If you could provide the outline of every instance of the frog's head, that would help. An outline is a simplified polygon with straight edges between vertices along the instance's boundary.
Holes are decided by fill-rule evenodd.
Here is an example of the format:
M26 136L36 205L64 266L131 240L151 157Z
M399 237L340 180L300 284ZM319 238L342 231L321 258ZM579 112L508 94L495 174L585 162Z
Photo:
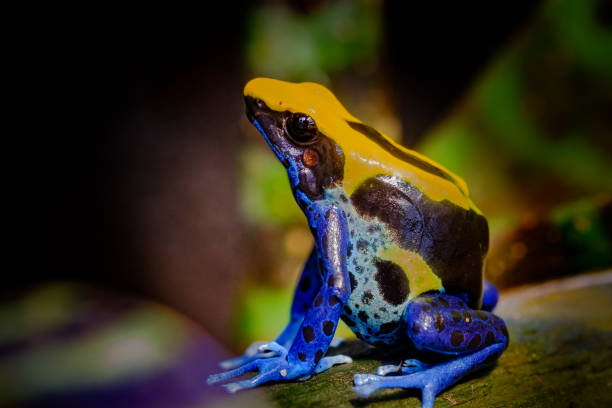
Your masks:
M329 90L315 83L292 83L266 78L256 78L247 83L244 90L247 115L263 136L287 170L294 194L300 190L312 200L322 198L328 188L341 184L346 194L351 195L359 185L369 178L381 174L393 175L409 181L428 196L439 201L446 199L465 208L472 207L464 181L427 157L399 145L377 130L366 125L349 113Z
M247 116L265 138L270 147L287 170L293 191L300 190L311 199L315 200L323 196L326 188L336 185L342 181L344 174L345 156L339 143L331 137L330 125L338 111L346 112L332 93L323 86L313 83L291 83L265 78L256 78L246 85L244 91Z

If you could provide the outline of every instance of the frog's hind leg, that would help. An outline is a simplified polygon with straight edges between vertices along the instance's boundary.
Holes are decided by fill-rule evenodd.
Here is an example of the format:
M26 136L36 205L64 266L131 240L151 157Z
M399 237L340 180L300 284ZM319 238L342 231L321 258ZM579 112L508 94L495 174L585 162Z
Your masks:
M497 288L492 284L485 279L484 283L482 305L481 310L491 311L494 309L498 301L499 296L499 292Z
M437 293L420 295L409 303L403 318L405 333L412 341L417 349L456 357L439 364L427 366L419 362L407 370L400 370L402 375L386 376L368 374L355 376L355 389L361 396L367 396L381 388L418 388L422 390L422 407L432 407L436 395L466 375L480 369L496 360L507 347L508 339L507 329L503 320L489 312L472 310L458 297ZM395 372L382 370L381 374L398 374Z

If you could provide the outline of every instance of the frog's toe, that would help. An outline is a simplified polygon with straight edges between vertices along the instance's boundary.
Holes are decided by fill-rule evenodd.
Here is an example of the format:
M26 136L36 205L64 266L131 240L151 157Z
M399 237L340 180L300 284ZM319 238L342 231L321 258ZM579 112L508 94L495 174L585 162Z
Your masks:
M376 380L379 376L372 374L355 374L354 379L354 383L356 386L360 386Z
M212 385L221 382L229 380L233 378L238 377L258 367L256 361L252 361L235 369L224 372L210 375L206 381L208 385Z
M322 358L317 365L314 372L317 374L325 371L335 365L352 363L353 361L351 357L344 355L336 355Z
M397 375L406 375L421 371L431 366L420 361L415 359L404 360L401 365L383 365L378 367L377 372L378 376Z
M376 378L376 375L368 374L363 375L357 374L354 379L354 383L355 385L354 389L356 393L362 397L367 397L377 390L382 387Z
M265 343L260 345L257 350L259 354L265 354L272 353L273 356L278 356L285 357L289 351L285 347L281 345L274 341L271 342Z
M245 389L253 388L269 380L265 377L267 373L260 373L252 378L247 380L240 381L223 385L227 392L232 393L232 394Z
M241 366L258 359L275 357L281 355L286 355L287 349L275 342L267 342L259 341L253 343L248 347L243 355L228 359L219 363L220 368L226 370L230 370Z

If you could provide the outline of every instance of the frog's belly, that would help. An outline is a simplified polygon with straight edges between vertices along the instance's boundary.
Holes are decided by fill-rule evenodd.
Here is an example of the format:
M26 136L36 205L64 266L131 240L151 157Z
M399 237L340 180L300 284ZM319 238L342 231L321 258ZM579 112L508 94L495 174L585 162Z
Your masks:
M351 243L349 253L347 257L347 269L349 273L351 288L351 294L343 309L342 319L360 339L372 344L380 342L387 344L395 344L401 337L401 324L404 311L409 301L410 292L408 278L405 271L396 264L378 258L377 254L389 244L387 232L378 224L372 223L367 226L363 225L359 228L353 228L351 232Z
M377 284L373 279L361 276L356 278L361 281L352 293L344 307L342 315L342 319L359 338L371 344L382 342L389 345L394 344L402 337L401 327L402 317L407 304L408 300L398 305L390 304L384 300L376 288Z

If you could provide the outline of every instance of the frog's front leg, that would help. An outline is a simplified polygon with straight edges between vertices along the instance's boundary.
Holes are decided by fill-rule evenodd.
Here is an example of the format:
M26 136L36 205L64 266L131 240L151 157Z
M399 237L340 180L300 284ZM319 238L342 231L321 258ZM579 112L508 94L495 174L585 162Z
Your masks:
M466 375L479 369L496 360L508 345L508 332L502 319L492 313L480 310L471 310L460 298L440 293L420 295L408 304L403 319L403 329L417 349L449 355L456 355L457 357L433 366L412 364L413 368L406 370L401 369L395 372L409 375L385 376L367 374L355 376L356 391L363 396L367 396L376 390L382 388L418 388L422 390L422 407L428 408L432 407L436 395L453 384ZM380 370L379 373L389 374L391 370Z
M350 286L346 263L346 256L348 241L348 227L342 211L335 207L326 208L313 205L308 214L310 225L316 233L316 245L321 261L321 269L322 281L318 291L305 314L288 352L274 346L273 352L280 353L277 357L254 360L241 367L228 372L210 376L207 383L212 384L233 378L255 369L260 373L251 379L226 385L227 389L232 392L247 388L251 388L266 382L304 378L328 368L337 363L350 362L349 358L336 356L323 359L335 332L343 306L350 294Z
M271 351L270 346L276 350L280 350L277 345L288 350L292 343L303 320L304 316L311 305L322 284L321 273L318 266L318 257L316 248L313 248L305 264L295 290L290 315L290 321L274 342L269 343L260 341L252 344L248 347L243 355L226 360L219 363L220 367L226 370L236 368L259 358L266 358L278 356L276 352Z

